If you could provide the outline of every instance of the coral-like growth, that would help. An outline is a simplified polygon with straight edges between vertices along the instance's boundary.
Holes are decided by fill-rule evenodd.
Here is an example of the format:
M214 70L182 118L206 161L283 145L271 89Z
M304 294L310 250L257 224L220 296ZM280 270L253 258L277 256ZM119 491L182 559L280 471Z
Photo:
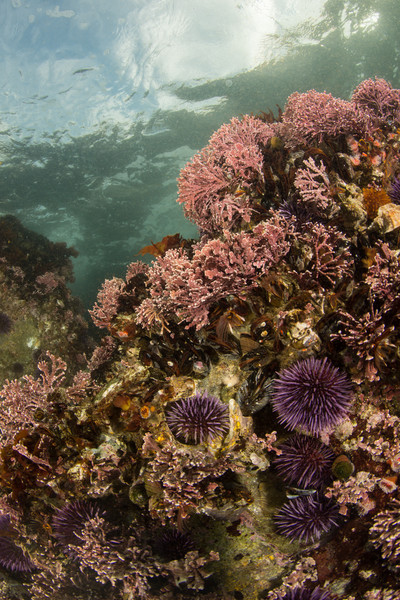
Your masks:
M338 315L339 328L337 333L331 335L332 340L340 340L346 343L347 349L351 351L353 355L358 358L357 368L364 373L365 377L370 381L379 380L379 372L384 370L390 364L393 353L394 347L391 341L391 337L394 329L392 325L386 325L383 310L375 310L371 302L371 310L361 316L357 319L347 312L340 311Z
M229 431L229 424L228 407L220 401L217 397L211 396L206 392L201 393L197 391L196 395L171 403L166 410L166 421L173 434L181 441L188 443L200 444L223 435Z
M338 525L339 519L339 513L337 505L323 497L319 498L312 496L301 496L290 500L284 504L275 517L275 523L279 533L293 539L298 539L302 541L308 542L316 540L325 532Z
M375 122L375 126L395 125L400 123L400 90L394 89L388 82L381 78L376 77L375 80L371 79L365 80L359 84L352 94L351 101L358 108L366 112Z
M25 375L22 381L16 379L12 381L6 381L0 392L1 403L0 408L0 426L3 444L9 442L22 427L37 425L36 411L46 411L48 407L48 396L62 385L65 379L66 363L61 359L48 352L47 355L51 362L44 360L38 363L39 376Z
M288 99L282 117L280 132L284 139L286 145L290 148L321 142L326 136L330 137L348 133L364 133L367 129L367 118L357 110L355 105L350 102L335 98L329 93L311 90L304 93L293 93Z
M305 204L307 210L320 217L326 218L331 211L332 203L332 197L330 191L330 183L326 168L323 163L318 166L312 157L311 157L304 161L305 168L297 170L294 184L300 194L301 202Z
M373 544L381 550L382 557L395 567L400 570L400 501L395 499L390 507L386 510L377 514L374 518L373 525L370 530L370 538Z
M291 430L298 428L303 429L312 434L317 434L326 428L334 426L347 414L351 401L351 384L347 377L326 358L318 359L313 357L298 362L280 372L274 383L274 388L272 400L273 406L279 415L279 421L284 424Z
M166 518L184 518L190 513L200 511L205 504L209 505L216 496L216 491L219 487L218 479L229 469L236 469L235 465L226 457L216 459L211 454L187 447L179 448L169 441L161 449L154 441L149 434L146 434L142 452L145 457L152 457L147 469L146 478L146 487L153 495L150 504L151 510L155 512L163 522Z
M195 326L197 330L208 324L208 317L211 306L220 299L230 295L238 294L256 287L258 278L283 258L290 248L288 237L291 230L291 223L286 221L276 213L270 220L259 223L250 234L243 232L236 234L226 233L224 238L200 242L194 245L192 259L184 249L167 251L164 256L158 258L149 270L148 277L149 298L143 301L137 312L137 321L144 326L150 327L155 323L164 324L177 316L180 322L185 321L188 327Z
M330 479L334 454L330 448L316 439L311 437L299 434L296 434L283 444L279 446L280 454L274 459L273 463L279 476L283 478L288 484L306 488L308 487L319 488Z
M178 203L184 204L185 215L203 231L211 234L223 230L231 230L242 222L249 222L253 211L251 197L257 190L257 184L262 184L264 180L262 168L262 148L274 134L272 127L253 117L246 115L241 121L234 117L230 123L222 126L211 138L208 146L198 153L182 170L178 179L179 189Z
M379 243L376 248L376 252L373 264L369 267L366 282L368 283L373 298L383 301L384 312L393 313L393 309L397 302L400 291L400 261L397 253L390 249L388 245L384 243Z
M118 303L121 295L126 285L122 279L115 277L105 281L102 285L98 293L97 300L92 310L89 311L95 325L101 328L107 328L111 326L113 317L117 314L118 308Z
M302 243L303 267L300 271L299 276L299 280L302 287L327 289L336 285L345 278L352 277L354 270L354 262L349 250L349 244L347 238L337 228L319 223L312 223L304 227L299 239Z

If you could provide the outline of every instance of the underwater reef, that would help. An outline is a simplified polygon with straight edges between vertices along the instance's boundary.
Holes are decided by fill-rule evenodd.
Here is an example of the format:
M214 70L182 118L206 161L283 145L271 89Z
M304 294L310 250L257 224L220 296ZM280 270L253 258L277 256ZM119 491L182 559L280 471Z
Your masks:
M106 334L79 372L64 355L51 346L36 364L36 372L7 380L0 392L1 463L0 468L0 597L9 600L142 600L170 599L239 600L399 600L400 572L400 91L377 77L362 82L347 101L314 90L292 94L276 119L271 112L234 118L211 136L209 143L186 164L178 179L178 197L187 218L199 227L199 240L184 240L177 233L141 250L155 256L150 266L139 260L128 265L126 277L105 280L91 313L94 324ZM13 316L0 306L0 339L12 334ZM47 285L41 274L32 285Z
M1 387L6 379L12 380L26 374L39 374L37 363L46 358L46 351L56 354L69 364L69 376L87 366L86 356L92 352L95 344L89 333L88 323L85 321L83 307L78 299L72 296L67 284L73 280L73 268L71 257L77 256L77 251L63 243L55 243L23 226L15 216L3 214L0 218L0 383Z

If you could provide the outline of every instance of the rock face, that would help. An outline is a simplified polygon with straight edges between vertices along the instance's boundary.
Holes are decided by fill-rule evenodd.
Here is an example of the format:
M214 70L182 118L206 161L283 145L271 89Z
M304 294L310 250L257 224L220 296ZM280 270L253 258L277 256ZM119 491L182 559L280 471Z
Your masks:
M88 326L83 317L83 310L78 299L73 297L67 285L73 278L73 269L70 257L76 256L76 251L62 243L53 243L43 236L25 228L15 216L8 215L0 217L0 312L8 317L10 324L9 331L2 331L0 322L0 382L27 374L35 373L38 363L45 355L49 351L63 357L70 366L71 372L75 372L86 365L85 354L93 350L93 343L88 334Z

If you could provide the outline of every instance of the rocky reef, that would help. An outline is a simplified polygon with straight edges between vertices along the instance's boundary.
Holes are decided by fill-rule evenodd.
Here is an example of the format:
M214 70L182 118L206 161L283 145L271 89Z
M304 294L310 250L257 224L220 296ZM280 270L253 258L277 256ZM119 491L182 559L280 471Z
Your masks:
M180 171L178 201L199 230L199 240L184 240L176 233L142 250L155 256L151 266L139 261L129 264L125 278L105 280L91 313L94 323L106 333L83 370L68 378L69 362L51 346L37 364L37 373L6 381L1 396L0 598L26 600L194 598L236 600L394 600L399 598L400 540L398 474L400 470L400 92L382 79L362 81L348 101L315 91L292 94L277 119L269 112L233 119L213 134L208 144ZM12 324L0 313L0 326L8 336Z

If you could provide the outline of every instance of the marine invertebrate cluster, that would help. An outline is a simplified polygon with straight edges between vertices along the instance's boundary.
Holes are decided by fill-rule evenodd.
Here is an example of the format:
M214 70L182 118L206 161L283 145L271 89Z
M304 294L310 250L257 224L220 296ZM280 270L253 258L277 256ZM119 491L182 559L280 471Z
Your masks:
M40 567L24 578L24 594L30 600L105 597L111 600L202 597L206 599L267 597L289 600L326 600L331 590L343 590L342 599L382 598L376 583L393 590L398 560L398 502L390 503L397 491L400 466L400 300L398 175L400 154L399 113L400 92L381 79L362 82L348 102L316 90L292 94L276 122L271 113L235 118L219 129L180 173L179 200L188 218L199 226L199 240L184 240L176 233L141 249L155 257L150 267L139 261L130 264L125 278L112 278L104 283L91 314L95 323L107 333L84 370L74 374L56 352L36 357L37 372L6 383L1 391L0 506L3 513L19 517L21 539L0 535L0 564L3 546L22 571L28 559ZM60 269L48 264L28 278L37 299L64 298ZM6 264L0 261L0 303L6 307L3 281L18 287L24 264ZM1 222L9 238L13 232L9 222ZM22 375L20 361L15 359L15 375ZM378 551L387 558L377 563Z

